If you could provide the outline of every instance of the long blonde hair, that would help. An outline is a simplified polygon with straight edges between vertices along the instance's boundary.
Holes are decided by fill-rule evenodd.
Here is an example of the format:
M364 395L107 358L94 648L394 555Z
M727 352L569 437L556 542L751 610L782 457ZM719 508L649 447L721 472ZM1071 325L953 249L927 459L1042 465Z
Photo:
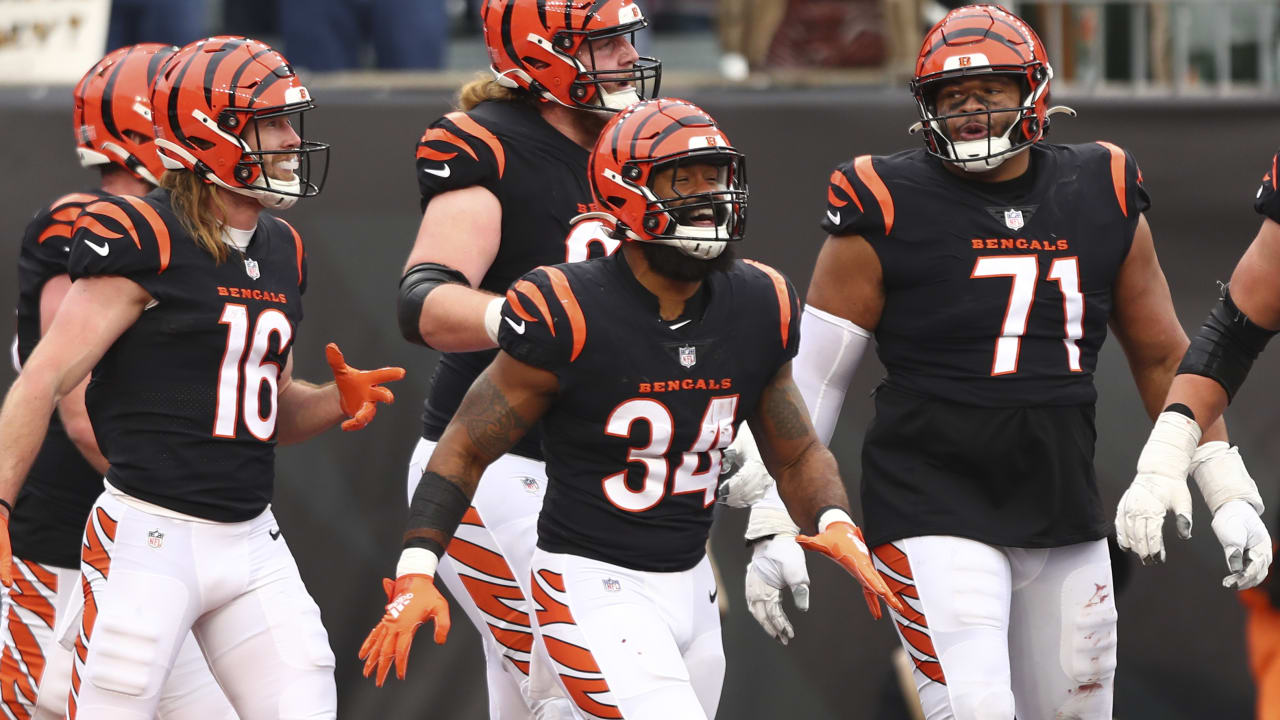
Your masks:
M484 72L477 75L460 89L457 98L457 107L464 112L472 110L481 102L490 101L511 102L536 105L538 101L537 96L527 90L520 88L512 88L501 85L490 73Z
M217 264L223 263L231 253L223 240L226 206L214 185L205 181L189 170L167 170L160 180L160 186L170 190L172 207L182 226L206 252L213 256Z

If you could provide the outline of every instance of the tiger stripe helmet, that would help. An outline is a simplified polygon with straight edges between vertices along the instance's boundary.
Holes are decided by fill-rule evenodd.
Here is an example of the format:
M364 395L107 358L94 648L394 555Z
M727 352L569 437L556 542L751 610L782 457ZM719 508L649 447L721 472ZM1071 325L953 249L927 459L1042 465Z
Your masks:
M638 103L612 118L603 129L589 159L589 174L595 205L616 218L618 234L632 240L670 245L695 258L710 259L720 255L728 241L740 241L744 235L748 195L744 154L736 150L708 113L687 101L666 98ZM660 199L651 186L655 176L660 171L705 164L720 168L719 189ZM707 226L691 224L696 213L710 210L715 224Z
M191 170L206 181L259 200L266 208L287 209L299 198L319 195L327 173L329 144L306 140L303 123L304 112L314 109L312 98L284 56L263 42L243 37L219 36L199 40L181 49L166 63L154 85L151 104L155 110L156 145L166 168ZM281 150L255 150L247 140L254 137L259 119L297 115L296 130L302 142L298 147ZM271 179L264 171L268 155L296 155L293 181Z
M589 68L576 57L585 42L592 53L590 42L623 35L631 35L647 26L647 21L633 0L486 0L482 10L484 38L495 77L504 86L529 90L540 97L568 107L595 110L620 111L635 102L657 96L661 77L661 62L651 57L639 57L631 67L614 70L596 70L593 54ZM608 89L618 83L630 83L629 87Z
M980 172L992 169L1042 138L1049 125L1049 87L1053 74L1043 45L1036 33L1019 18L999 5L971 5L952 10L928 32L921 48L910 87L917 103L921 123L913 128L921 130L927 151L968 171ZM940 86L950 81L990 73L999 73L1015 77L1021 83L1023 99L1020 106L1006 109L1016 111L1018 117L1001 136L965 141L952 141L946 128L946 120L971 113L937 114L936 99ZM979 111L987 116L989 123L991 112Z
M122 47L106 55L85 74L74 88L73 124L80 163L85 167L116 163L137 178L156 186L164 168L156 151L150 97L150 87L165 60L178 50L176 46L148 43Z

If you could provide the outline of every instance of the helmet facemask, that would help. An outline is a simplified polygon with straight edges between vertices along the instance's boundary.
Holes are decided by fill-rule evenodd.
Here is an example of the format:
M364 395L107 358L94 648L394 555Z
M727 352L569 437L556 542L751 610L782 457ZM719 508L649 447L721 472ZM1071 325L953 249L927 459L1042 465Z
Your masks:
M236 166L235 175L249 194L256 197L267 209L288 209L300 198L315 196L319 194L327 177L329 154L329 144L305 139L305 111L313 108L308 101L301 106L296 104L277 108L236 113L244 116L246 123L241 138L245 148L241 161ZM262 148L261 123L277 118L288 123L296 129L301 144L294 148L267 150L251 148ZM291 171L292 177L287 180L272 176L273 172L278 176L283 171Z
M1029 68L988 66L958 73L939 73L934 77L913 81L912 88L922 121L913 126L912 131L924 131L927 150L931 154L968 172L986 172L1000 166L1007 159L1023 151L1043 136L1046 124L1041 121L1036 108L1043 103L1052 74L1050 66L1034 63ZM944 86L956 80L996 75L1014 79L1019 84L1020 104L963 112L938 113L937 96ZM972 117L987 127L986 136L971 140L953 139L948 121ZM999 134L994 131L1000 123L1007 120L1008 124Z
M625 35L633 47L636 33L647 26L647 20L642 18L634 22L594 32L562 31L555 36L554 43L557 47L577 47L586 51L590 68L575 56L565 57L577 67L577 76L569 92L577 106L593 110L620 111L637 102L658 97L661 78L661 62L654 57L640 56L630 68L611 70L599 70L594 43ZM610 91L606 86L629 82L630 87Z
M745 231L747 191L745 157L732 148L711 147L648 161L648 183L639 189L647 202L643 223L647 241L672 246L691 257L708 260L720 255L728 242L741 240ZM639 161L624 167L624 175L640 172ZM711 190L696 190L708 182L707 172L715 172Z

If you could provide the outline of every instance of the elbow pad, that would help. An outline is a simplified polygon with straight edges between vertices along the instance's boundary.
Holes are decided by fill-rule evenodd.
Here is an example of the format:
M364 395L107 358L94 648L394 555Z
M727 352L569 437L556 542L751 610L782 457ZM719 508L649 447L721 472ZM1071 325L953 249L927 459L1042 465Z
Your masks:
M397 302L397 316L400 332L408 342L431 347L422 336L419 323L423 305L428 294L437 287L446 284L460 284L470 288L470 282L462 272L446 265L435 263L420 263L408 269L400 281Z
M1268 330L1252 322L1232 301L1228 287L1223 288L1223 295L1191 342L1176 373L1200 375L1215 380L1223 387L1230 401L1244 382L1254 361L1277 331Z

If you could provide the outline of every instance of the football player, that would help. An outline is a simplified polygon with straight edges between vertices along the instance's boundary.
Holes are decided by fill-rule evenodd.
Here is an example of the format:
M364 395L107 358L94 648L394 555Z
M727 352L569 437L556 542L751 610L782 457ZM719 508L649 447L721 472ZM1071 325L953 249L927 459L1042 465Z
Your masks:
M64 717L72 666L70 635L54 631L78 629L83 596L79 582L80 544L90 507L102 491L107 464L96 442L84 402L86 379L63 397L16 502L9 529L12 541L14 586L0 588L3 597L3 655L0 659L0 698L10 718L52 720ZM72 282L68 274L72 228L84 207L110 195L143 196L157 185L164 168L154 147L149 88L162 63L179 48L160 44L143 44L114 50L92 67L73 90L76 151L83 166L99 168L101 180L98 188L64 195L36 215L25 231L18 257L19 295L16 346L18 365L24 364L56 313ZM182 643L173 672L163 688L159 713L165 720L236 717L213 677L190 633Z
M1096 392L1091 378L1108 328L1119 338L1147 412L1158 414L1188 340L1179 325L1144 213L1150 203L1135 159L1109 142L1059 146L1042 141L1052 115L1071 110L1049 107L1050 65L1041 41L1021 19L996 5L976 5L953 10L926 35L911 84L925 147L888 156L858 156L832 173L823 228L828 232L809 287L795 376L821 438L832 436L846 387L873 336L887 375L875 394L876 414L863 442L861 496L875 562L908 607L892 616L904 647L912 658L922 707L929 718L1111 718L1116 649L1114 591L1106 543L1111 524L1100 500L1093 463ZM772 583L773 595L760 601L781 611L776 590L801 573L778 570L798 557L760 545L753 567L760 584ZM748 525L751 537L787 541L788 530L767 507ZM1226 437L1220 424L1205 432L1212 440Z
M27 359L0 412L0 579L12 585L7 521L12 501L33 463L57 403L92 371L85 398L95 436L109 466L103 491L88 512L80 562L85 606L76 644L67 718L130 719L155 716L163 684L186 635L194 633L216 679L241 718L278 718L283 707L296 717L335 718L334 662L324 629L270 510L275 444L302 441L345 419L346 429L362 428L392 393L378 384L402 376L400 368L363 373L346 366L335 345L327 349L337 383L317 387L292 377L291 351L307 277L305 249L296 230L261 210L286 207L321 190L312 158L324 159L328 146L300 139L301 115L312 107L310 96L282 56L257 40L218 36L193 43L168 57L152 85L156 143L166 170L159 189L143 197L109 196L85 205L72 226L67 274L73 279L56 317Z
M1280 326L1280 295L1273 283L1280 266L1280 193L1277 189L1277 153L1269 167L1255 196L1255 210L1264 217L1260 229L1234 270L1218 302L1189 345L1149 439L1140 454L1136 477L1122 498L1115 518L1119 542L1145 558L1164 559L1162 531L1166 514L1174 512L1179 528L1190 528L1192 500L1186 483L1189 474L1196 482L1213 516L1211 526L1224 551L1228 572L1222 585L1246 591L1257 586L1267 577L1273 554L1272 540L1260 516L1264 509L1261 498L1236 449L1223 440L1200 442L1239 391L1253 363ZM1259 718L1274 717L1274 709L1280 705L1280 664L1276 663L1280 621L1275 602L1280 594L1273 580L1268 591L1251 590L1240 597L1248 609L1248 631L1251 665L1258 690Z
M679 100L655 100L635 105L606 125L591 155L590 177L596 205L614 218L612 236L624 242L620 253L588 261L537 268L513 284L501 309L500 353L469 390L432 456L412 501L405 543L387 612L361 648L366 675L376 670L379 685L393 665L402 679L413 632L434 617L436 642L443 642L450 626L448 606L433 584L438 561L459 526L473 523L468 505L486 468L541 422L549 485L539 518L530 574L537 638L552 668L582 718L714 718L724 671L714 579L704 549L712 518L722 453L743 419L754 425L766 460L796 518L819 533L805 542L839 561L865 585L869 607L878 615L880 596L898 604L874 569L851 517L833 456L816 439L789 371L798 340L799 303L788 280L767 265L734 260L729 246L743 235L747 200L744 160L704 110Z
M424 215L401 282L397 316L405 339L442 351L424 407L422 435L408 467L408 498L412 495L435 446L469 386L496 355L501 295L514 280L535 267L612 253L620 241L595 232L569 232L571 220L588 209L587 155L603 124L617 111L657 90L660 63L637 55L631 39L647 22L632 0L570 1L551 8L538 0L487 0L482 7L485 41L492 63L489 74L461 88L458 110L439 118L426 130L417 148L417 173ZM535 712L568 712L552 678L530 678L531 624L528 614L528 578L537 518L546 483L539 431L535 429L490 468L473 501L473 514L441 567L441 579L480 633L485 654L491 720L527 719Z

